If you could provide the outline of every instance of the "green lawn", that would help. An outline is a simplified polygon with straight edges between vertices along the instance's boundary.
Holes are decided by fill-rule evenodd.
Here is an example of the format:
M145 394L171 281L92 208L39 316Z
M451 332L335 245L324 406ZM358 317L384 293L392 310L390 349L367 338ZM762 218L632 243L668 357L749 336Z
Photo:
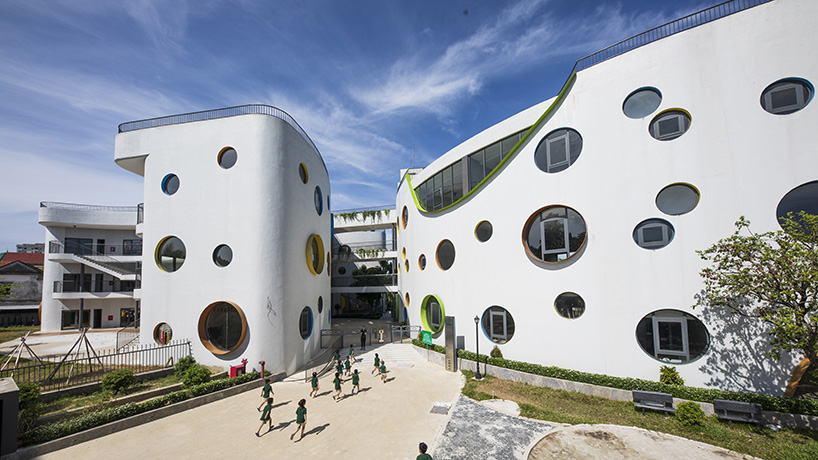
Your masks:
M13 326L15 327L0 328L0 343L4 343L12 340L19 339L20 335L24 336L27 331L37 332L40 330L40 326ZM26 354L24 351L24 355Z
M479 382L473 380L474 372L462 371L468 379L462 391L464 395L477 400L496 398L515 401L519 404L522 416L537 419L568 424L612 424L638 427L688 438L769 460L809 460L818 459L818 431L783 429L777 432L747 424L735 423L731 427L725 422L718 421L715 417L706 419L702 426L685 427L673 416L665 418L662 413L648 412L644 415L635 409L631 402L619 402L568 391L552 389L507 381L488 376Z

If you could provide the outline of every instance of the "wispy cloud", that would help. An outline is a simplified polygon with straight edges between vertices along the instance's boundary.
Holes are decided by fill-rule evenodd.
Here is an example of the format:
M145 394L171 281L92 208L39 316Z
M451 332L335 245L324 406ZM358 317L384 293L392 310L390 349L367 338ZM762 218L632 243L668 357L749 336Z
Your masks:
M170 2L146 0L132 0L122 3L122 7L136 22L142 29L158 53L166 59L184 53L183 39L187 28L188 16L190 12L190 6L186 0L175 0Z

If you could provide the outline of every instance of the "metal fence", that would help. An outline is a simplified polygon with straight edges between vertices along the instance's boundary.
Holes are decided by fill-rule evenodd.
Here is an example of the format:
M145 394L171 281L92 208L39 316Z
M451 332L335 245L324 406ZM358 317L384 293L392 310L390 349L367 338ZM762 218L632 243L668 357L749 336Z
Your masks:
M41 208L46 208L86 211L102 211L125 212L137 212L137 206L111 206L95 205L81 204L57 202L50 202L44 201L39 203Z
M332 345L336 339L325 341L325 337L340 337L340 344L335 347L344 349L345 345L351 344L356 346L360 344L360 328L357 329L353 328L334 328L332 329L321 329L320 334L320 342L322 348L326 348ZM371 345L373 337L380 328L374 327L375 326L367 329L367 345ZM348 344L345 344L344 337L351 335L356 337L352 338L346 337Z
M390 332L390 341L394 344L396 337L399 342L402 342L407 339L411 340L413 337L416 338L421 334L422 327L418 325L406 325L404 326L392 326Z
M0 371L0 378L13 378L17 383L26 382L39 384L41 391L57 390L74 386L100 382L106 373L116 369L132 369L135 373L139 373L171 367L181 358L191 355L191 344L189 340L172 341L164 346L142 346L129 351L118 352L114 351L91 354L78 354L78 356L59 356L41 357L43 362Z

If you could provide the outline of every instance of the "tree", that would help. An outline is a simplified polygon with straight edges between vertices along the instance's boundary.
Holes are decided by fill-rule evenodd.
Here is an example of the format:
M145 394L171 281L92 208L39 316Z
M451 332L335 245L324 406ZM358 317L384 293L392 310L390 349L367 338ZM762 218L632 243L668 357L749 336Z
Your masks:
M769 355L778 360L782 351L802 353L808 360L815 362L818 351L818 217L801 211L796 216L791 213L781 219L782 230L755 234L750 231L750 222L742 216L736 223L736 230L734 234L697 253L704 260L712 264L700 272L706 287L693 308L710 306L725 307L736 314L749 318L754 318L769 324Z
M20 286L16 284L5 282L0 282L0 300L4 300L10 297L13 289Z

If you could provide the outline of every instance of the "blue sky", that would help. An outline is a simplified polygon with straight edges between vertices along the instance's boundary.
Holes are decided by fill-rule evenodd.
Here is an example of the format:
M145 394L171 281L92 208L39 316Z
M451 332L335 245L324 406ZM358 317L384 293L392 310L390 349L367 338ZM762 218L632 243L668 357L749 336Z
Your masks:
M113 161L113 147L118 123L139 119L253 103L271 104L291 114L317 144L330 172L333 210L394 203L399 170L413 165L424 166L474 134L557 93L577 59L633 35L717 3L713 1L673 1L627 0L619 2L574 0L465 1L415 0L254 1L180 0L156 1L6 0L0 3L0 150L3 168L0 198L0 251L14 251L16 243L43 241L45 231L37 222L39 201L133 206L142 201L142 178L119 168Z

